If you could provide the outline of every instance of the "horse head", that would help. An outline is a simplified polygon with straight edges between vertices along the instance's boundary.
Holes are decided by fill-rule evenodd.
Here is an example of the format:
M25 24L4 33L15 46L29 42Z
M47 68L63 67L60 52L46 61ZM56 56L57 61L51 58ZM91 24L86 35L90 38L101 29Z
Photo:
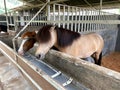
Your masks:
M38 32L36 36L37 42L38 40L39 45L37 49L35 54L37 58L42 59L46 56L45 55L54 44L55 44L56 40L56 34L54 29L55 27L51 25L46 25L48 26L43 26Z
M35 42L36 42L36 32L34 31L30 31L32 32L29 31L27 32L26 32L21 35L22 41L22 42L18 50L18 54L23 55L24 55L25 51L26 52L33 47Z

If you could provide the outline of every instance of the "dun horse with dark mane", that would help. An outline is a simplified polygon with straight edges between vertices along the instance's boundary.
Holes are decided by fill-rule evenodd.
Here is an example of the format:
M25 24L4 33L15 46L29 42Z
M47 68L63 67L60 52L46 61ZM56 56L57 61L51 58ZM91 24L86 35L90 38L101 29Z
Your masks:
M68 54L78 58L86 58L92 56L94 59L96 64L100 65L101 63L102 54L102 50L104 46L104 42L101 36L95 33L91 33L83 35L82 35L79 33L74 32L69 30L63 29L65 28L60 28L56 26L51 25L48 25L44 26L40 29L36 35L36 37L34 37L37 42L39 42L39 45L37 49L35 54L36 56L37 57L41 59L44 58L45 55L51 47L55 46L60 51ZM20 50L19 51L20 53Z

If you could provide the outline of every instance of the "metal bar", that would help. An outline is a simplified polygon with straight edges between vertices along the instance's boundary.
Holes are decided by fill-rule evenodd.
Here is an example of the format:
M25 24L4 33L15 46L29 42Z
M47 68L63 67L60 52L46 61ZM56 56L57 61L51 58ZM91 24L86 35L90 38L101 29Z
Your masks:
M78 9L76 6L75 11L75 20L77 20L77 15L78 17L77 13ZM77 23L75 23L75 32L77 32Z
M88 10L84 9L85 13L84 18L85 16L84 20L87 20L87 11ZM86 23L84 23L84 33L86 30Z
M100 16L100 11L98 9L97 14L98 12L97 16L97 20L99 20ZM97 30L99 30L99 28L100 24L97 24Z
M105 16L103 11L102 19L104 20L105 18L104 19ZM105 25L103 23L103 28L105 28Z
M47 21L51 20L50 19L50 5L48 3L47 8ZM49 2L50 2L50 0L46 0Z
M60 5L58 5L58 19L60 22L61 19L61 17L60 12L61 12L60 9ZM59 28L60 27L60 23L58 23Z
M105 14L104 16L104 20L107 20L107 13L105 11L104 15ZM106 27L104 28L109 28L107 26L107 22L104 26Z
M39 20L38 16L40 15L38 15L36 18L36 20ZM36 22L36 26L38 26L38 22Z
M0 21L1 22L7 22L5 21Z
M9 30L9 26L7 25L9 25L8 20L8 16L6 4L6 0L4 0L4 5L6 17L7 27L7 32Z
M97 15L98 17L97 10L93 13L95 13L95 17L94 20L97 20ZM97 27L97 26L96 22L94 25L95 25L94 28L95 31Z
M38 16L38 20L40 21L40 13ZM38 24L39 25L40 25L39 21ZM48 18L47 17L47 19L48 19Z
M74 13L74 7L72 5L71 9L72 7L72 12L71 21L73 21ZM71 25L71 30L74 31L73 24L72 22Z
M92 9L91 11L91 15L92 13L91 17L91 21L93 21L93 16L94 18L93 11ZM90 31L94 30L93 29L93 24L91 22L91 30Z
M68 6L67 9L67 21L71 20L70 19L70 6ZM70 23L67 23L67 29L69 29L69 27Z
M53 4L53 21L57 20L56 19L55 10L55 4ZM54 21L53 24L55 24Z
M99 15L99 19L100 19L102 7L102 2L104 1L100 0L100 4ZM100 30L101 24L99 24L98 28L99 27Z
M90 19L90 17L89 12L91 11L87 10L87 21L91 20ZM89 31L89 23L86 23L86 31Z
M84 21L84 10L82 8L82 12L81 21ZM83 23L81 23L81 32L83 32Z
M23 10L23 17L24 21L28 20L26 19L25 10ZM24 22L26 26L26 24L28 23Z
M33 22L32 21L32 26L34 26L34 22ZM34 14L32 12L32 17L34 17ZM34 21L34 18L33 20Z
M90 10L90 15L89 18L90 16L90 21L92 21L92 10ZM91 28L92 24L90 22L89 24L89 31L91 31Z
M65 21L65 6L63 6L63 21ZM65 28L65 23L63 23L63 28Z
M102 10L102 2L104 1L100 0L100 10Z
M93 19L95 22L96 18L96 11L93 11L93 15L94 15ZM93 26L93 31L95 31L96 23L94 23Z
M16 12L13 13L14 27L14 28L16 32L18 28L17 21L16 23L17 19Z
M9 15L9 20L10 20L9 24L12 24L12 18L11 20L12 17L10 12Z
M52 21L46 21L43 20L39 21L32 21L34 22L47 23L52 23L50 22L59 23L88 23L95 24L93 23L102 24L107 24L105 23L110 24L120 24L120 20L98 20L100 21L96 20L88 21L87 20L81 21L77 21L79 20L75 21L77 20L73 21L69 20L71 21L66 21L60 20L61 21L55 20L57 21L50 20ZM21 21L16 21L19 22ZM25 21L28 22L30 21Z
M103 15L101 15L102 13L100 10L99 15L99 20L101 20L101 16ZM101 29L102 25L103 24L99 24L99 31Z
M77 21L82 21L81 20L81 12L80 14L81 10L79 7L79 12L78 16L79 20ZM81 23L79 22L78 25L78 32L82 31L81 30L81 25L80 27Z

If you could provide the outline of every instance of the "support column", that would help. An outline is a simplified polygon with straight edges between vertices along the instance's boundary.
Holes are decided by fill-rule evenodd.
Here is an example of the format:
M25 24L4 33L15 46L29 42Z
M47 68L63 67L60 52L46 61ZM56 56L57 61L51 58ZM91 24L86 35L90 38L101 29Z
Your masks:
M47 8L47 21L50 21L50 4L47 5L47 6L46 10ZM49 4L50 0L47 0L47 1Z
M4 5L6 17L7 29L7 33L9 29L8 16L6 4L6 0L4 0Z

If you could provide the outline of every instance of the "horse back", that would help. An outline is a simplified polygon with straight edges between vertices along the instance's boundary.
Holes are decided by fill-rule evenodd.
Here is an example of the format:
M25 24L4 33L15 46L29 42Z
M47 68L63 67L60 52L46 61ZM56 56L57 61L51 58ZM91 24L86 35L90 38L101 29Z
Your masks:
M60 51L64 52L76 57L85 58L90 56L94 53L97 52L101 52L101 51L103 47L103 41L102 37L98 34L94 33L92 33L88 34L80 35L82 36L77 39L73 41L75 42L71 43L73 44L69 46L64 48L60 49Z
M79 47L79 50L78 50L81 56L82 54L84 58L86 56L87 57L88 55L88 57L94 53L97 52L97 53L101 53L102 50L104 45L103 38L98 34L94 33L91 33L82 35L81 36L78 40L77 42L76 40L76 45L78 49Z
M89 40L90 41L89 44L94 44L94 48L95 46L97 50L102 50L104 45L104 41L102 37L102 36L96 33L88 33L90 34L86 34L84 38L86 37L88 41Z

